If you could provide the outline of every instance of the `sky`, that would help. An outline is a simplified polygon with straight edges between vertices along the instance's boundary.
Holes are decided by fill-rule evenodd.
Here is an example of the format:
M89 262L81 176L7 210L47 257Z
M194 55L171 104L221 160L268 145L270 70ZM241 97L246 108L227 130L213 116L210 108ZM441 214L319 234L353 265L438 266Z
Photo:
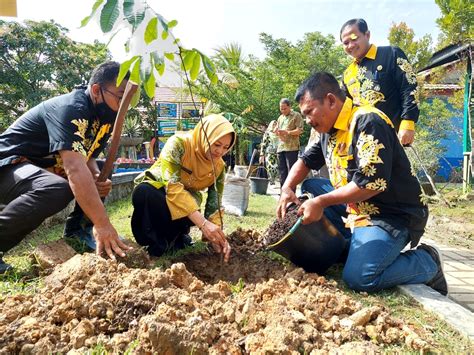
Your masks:
M318 31L325 35L332 34L338 39L341 25L350 18L362 17L367 21L371 35L371 42L378 45L388 45L387 36L391 23L406 22L415 32L416 39L430 33L436 42L439 32L435 21L441 14L434 0L368 0L362 1L350 0L167 0L148 0L149 5L168 20L177 20L178 24L173 31L175 37L179 38L185 48L196 48L211 56L214 49L227 43L236 42L240 43L244 53L263 58L265 54L263 47L259 41L259 33L264 32L276 38L284 38L294 43L308 32ZM95 38L102 42L107 42L96 23L92 23L79 30L80 21L90 13L94 0L17 0L18 20L28 19L37 20L53 20L70 30L69 35L73 40L91 43ZM116 37L109 46L115 60L122 61L128 58L123 48L125 35Z

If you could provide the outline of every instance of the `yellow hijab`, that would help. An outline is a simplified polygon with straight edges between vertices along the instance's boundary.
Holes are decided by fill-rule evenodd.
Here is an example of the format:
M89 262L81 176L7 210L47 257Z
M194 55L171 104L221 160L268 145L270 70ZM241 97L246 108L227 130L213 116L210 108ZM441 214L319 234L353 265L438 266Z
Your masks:
M225 135L231 133L233 137L229 149L229 151L235 142L236 135L232 124L223 116L219 114L214 114L205 117L197 124L192 133L184 135L185 153L182 162L182 169L181 176L185 185L192 185L199 190L207 187L214 183L214 174L211 160L206 157L209 147ZM215 168L216 178L221 173L224 167L224 162L222 158L213 160ZM209 144L206 139L206 134L209 141ZM193 181L184 181L189 179Z

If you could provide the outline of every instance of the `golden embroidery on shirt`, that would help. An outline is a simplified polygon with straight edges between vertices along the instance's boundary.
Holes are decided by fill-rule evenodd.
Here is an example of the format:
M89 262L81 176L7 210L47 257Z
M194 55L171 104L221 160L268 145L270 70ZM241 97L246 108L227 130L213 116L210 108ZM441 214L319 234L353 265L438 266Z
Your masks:
M368 177L375 175L375 174L377 170L373 165L369 164L365 166L362 169L363 174Z
M83 146L81 142L76 141L72 143L72 149L77 152L83 155L83 156L87 156L87 153Z
M406 74L407 81L411 84L417 84L416 75L413 68L407 59L401 58L397 58L397 63L398 65Z
M100 141L110 130L111 126L110 124L106 124L102 126L96 136L93 143L89 149L87 156L87 160L88 159L91 157L95 150L101 146Z
M385 98L384 94L378 91L373 90L369 90L367 91L362 93L362 96L365 101L370 105L374 106L375 104L379 102L383 102Z
M368 202L359 202L361 203L357 203L357 208L359 212L358 214L361 215L367 214L368 215L373 215L380 214L379 208L373 204L372 204Z
M357 142L357 146L359 162L359 166L363 168L367 165L372 164L376 164L383 163L382 159L379 156L379 150L385 148L383 144L379 143L378 139L374 139L374 136L369 134L368 136L365 132L361 132Z
M85 139L85 135L88 127L88 120L84 119L75 119L71 121L71 122L78 127L78 130L73 134L77 135L83 139Z
M414 99L413 103L416 103L414 104L419 105L420 103L420 94L418 90L418 86L416 89L411 92L410 91L410 95L413 95Z
M370 190L377 191L382 191L386 190L387 186L387 184L386 180L382 178L379 178L374 181L376 182L367 183L365 187Z

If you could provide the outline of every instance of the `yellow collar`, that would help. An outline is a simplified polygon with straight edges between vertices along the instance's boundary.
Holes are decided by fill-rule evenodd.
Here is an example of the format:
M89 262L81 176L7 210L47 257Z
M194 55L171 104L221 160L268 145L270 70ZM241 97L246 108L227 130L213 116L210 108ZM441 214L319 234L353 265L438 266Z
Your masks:
M364 58L367 58L373 60L376 58L377 51L377 47L373 44L369 47L369 49ZM354 59L353 61L357 63L361 61L363 59L359 60L355 58Z
M347 131L349 128L350 123L352 115L353 103L351 99L347 98L346 99L342 108L334 124L334 128L339 130L343 130Z
M377 48L373 43L369 48L369 49L365 56L366 58L374 60L376 58Z

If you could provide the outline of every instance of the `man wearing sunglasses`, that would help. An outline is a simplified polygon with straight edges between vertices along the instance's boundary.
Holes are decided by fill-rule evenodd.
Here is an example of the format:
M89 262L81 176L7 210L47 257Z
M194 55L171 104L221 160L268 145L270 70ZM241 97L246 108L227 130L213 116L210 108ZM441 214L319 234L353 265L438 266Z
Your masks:
M96 159L105 147L112 132L120 102L124 92L128 77L117 87L116 82L120 67L120 63L109 61L98 66L93 72L88 86L43 102L25 113L0 135L0 205L4 205L0 209L0 253L4 253L14 247L29 233L35 229L48 217L64 209L72 199L76 198L76 207L66 222L65 237L81 237L88 246L95 247L97 254L104 252L113 259L115 254L125 256L124 251L129 249L119 238L108 217L101 198L105 198L111 189L111 181L98 182L97 178L100 172ZM4 263L0 256L0 274L10 268ZM84 222L84 213L91 222L90 229Z

